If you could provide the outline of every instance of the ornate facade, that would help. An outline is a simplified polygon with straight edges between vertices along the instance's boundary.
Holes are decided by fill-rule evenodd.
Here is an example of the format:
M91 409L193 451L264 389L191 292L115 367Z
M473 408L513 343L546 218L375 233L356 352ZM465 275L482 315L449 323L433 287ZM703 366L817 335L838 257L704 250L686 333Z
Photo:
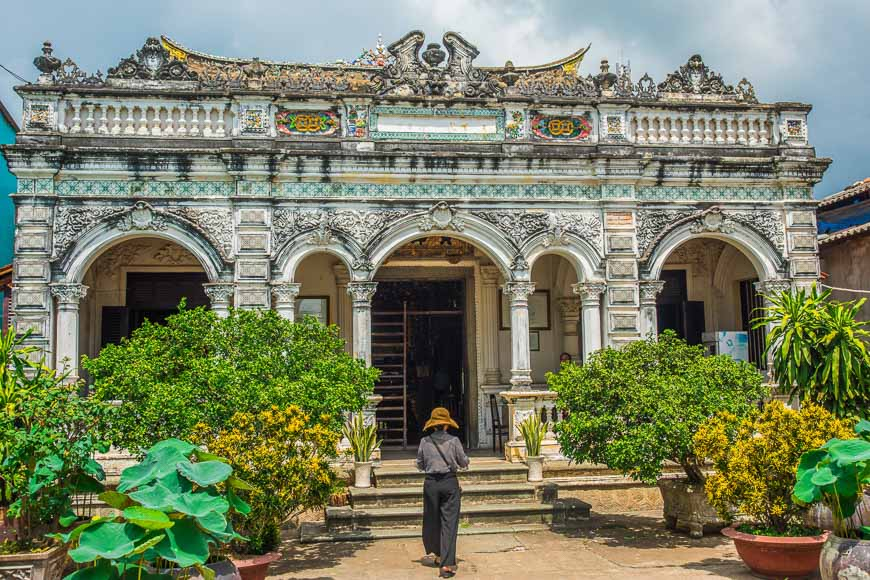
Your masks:
M596 76L579 74L586 48L554 63L538 66L477 67L477 49L455 32L424 48L424 34L415 30L388 46L379 45L353 61L318 65L215 57L190 50L167 38L149 38L141 49L103 74L83 73L71 59L59 60L48 43L34 63L41 73L36 83L17 88L25 103L21 134L3 151L17 179L14 314L19 330L32 329L31 341L74 370L80 355L100 348L101 305L124 303L124 282L101 281L107 252L123 250L113 266L131 271L202 271L212 308L271 308L293 318L296 299L312 292L330 297L329 320L338 323L357 357L372 361L371 303L381 280L462 275L466 281L467 407L464 411L471 443L488 443L488 394L507 391L515 413L552 404L549 396L526 396L558 362L559 351L583 357L605 345L619 345L655 331L662 271L674 267L673 250L692 240L718 240L731 248L762 288L812 283L818 276L813 189L831 160L816 157L807 133L808 104L759 102L748 80L729 85L696 54L658 84L647 74L635 81L626 66L613 73L605 60ZM725 297L731 292L729 268L709 262L729 253L690 260L689 293L702 291L703 271L719 277ZM555 324L530 335L529 300L546 287ZM408 243L439 236L455 252L440 259L431 247L408 250ZM140 237L175 244L137 253L129 249ZM509 321L500 320L499 300L506 301ZM95 300L86 317L79 304Z

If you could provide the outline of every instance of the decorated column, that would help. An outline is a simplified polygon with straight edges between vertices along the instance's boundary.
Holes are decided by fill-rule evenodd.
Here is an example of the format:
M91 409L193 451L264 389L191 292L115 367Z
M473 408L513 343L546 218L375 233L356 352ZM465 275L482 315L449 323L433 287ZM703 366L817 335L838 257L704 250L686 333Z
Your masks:
M529 331L528 297L534 292L535 284L531 282L510 282L504 285L505 295L510 299L512 359L510 382L513 390L527 390L532 383L531 374Z
M295 303L301 289L301 283L283 282L272 282L271 292L275 299L275 309L278 314L284 318L290 320L291 322L295 320Z
M481 266L481 285L480 322L482 326L481 339L481 350L485 385L496 385L501 383L498 339L499 333L499 303L498 284L500 276L498 268L494 266Z
M218 317L225 318L229 315L229 310L234 292L234 283L221 283L209 283L203 284L204 291L211 303L211 309L216 313Z
M579 295L581 300L582 318L583 352L583 362L587 361L592 353L602 348L601 311L601 294L606 290L606 283L598 281L574 284L572 287L575 294Z
M641 316L640 327L641 337L645 339L650 335L654 336L658 335L657 314L657 297L664 288L665 282L661 280L646 280L639 283L640 295L640 300Z
M581 309L581 299L577 296L559 298L559 306L561 314L561 318L563 334L563 345L562 350L570 355L573 361L580 361L580 348L578 331Z
M336 323L339 327L340 331L340 335L344 340L346 345L346 349L350 350L352 343L352 306L350 297L346 287L351 279L347 268L344 264L336 264L333 268L336 286L336 310L337 318Z
M50 285L51 294L57 301L57 320L55 362L55 369L69 372L68 379L74 381L78 379L79 352L79 303L86 296L88 287L79 283L56 283Z
M764 307L770 307L771 303L768 297L775 296L784 292L790 291L793 287L791 279L782 278L784 279L769 279L761 281L755 283L755 288L762 296L764 300ZM774 380L773 369L773 353L769 351L766 363L768 378L771 382ZM768 334L772 330L771 325L767 325L766 331Z
M349 282L347 288L348 294L352 297L353 317L353 357L364 360L366 364L371 365L371 301L377 289L377 282Z

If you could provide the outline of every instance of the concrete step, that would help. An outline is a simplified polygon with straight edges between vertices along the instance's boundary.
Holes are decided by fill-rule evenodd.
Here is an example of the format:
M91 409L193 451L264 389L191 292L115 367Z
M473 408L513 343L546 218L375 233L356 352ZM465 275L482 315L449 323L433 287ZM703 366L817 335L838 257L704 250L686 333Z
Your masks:
M418 485L414 485L398 487L356 488L349 488L351 506L355 509L398 507L423 507L423 487L422 482ZM523 482L513 482L509 483L483 484L462 485L462 504L475 505L489 503L536 502L536 486Z
M537 526L544 530L551 527L564 528L573 528L589 518L590 505L577 499L557 499L552 503L520 502L474 505L463 504L459 516L460 527L478 529L493 527L510 528L516 526ZM325 533L335 535L335 539L354 539L352 532L373 532L377 530L410 530L419 535L423 522L423 507L399 507L356 509L349 507L327 507L326 514Z
M470 469L457 474L461 485L506 483L511 482L523 482L527 480L528 469L525 464L511 463L503 461L473 462ZM380 488L397 487L422 486L425 474L417 471L412 462L407 467L394 465L387 467L378 467L374 469L375 485Z
M420 526L404 527L365 529L330 532L325 524L321 522L306 522L301 525L300 538L301 543L309 543L339 541L365 541L383 539L412 538L420 538L422 531ZM472 535L499 534L543 531L551 529L549 524L519 524L506 526L492 525L462 525L458 531L458 535Z

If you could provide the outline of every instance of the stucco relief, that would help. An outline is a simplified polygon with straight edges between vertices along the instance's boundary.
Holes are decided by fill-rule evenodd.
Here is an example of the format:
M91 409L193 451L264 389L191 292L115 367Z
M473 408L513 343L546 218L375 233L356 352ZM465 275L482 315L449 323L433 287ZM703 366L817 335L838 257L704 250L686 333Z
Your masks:
M585 240L595 247L600 249L602 236L602 223L598 216L586 213L565 211L552 212L509 211L488 210L472 212L476 216L481 218L493 224L501 230L518 246L522 246L525 241L537 234L546 232L547 236L544 242L545 246L555 246L565 244L565 233L571 233Z
M375 211L355 210L301 210L278 208L273 211L272 222L272 238L276 249L283 247L286 242L303 232L312 231L311 243L327 245L333 241L335 233L339 233L364 247L391 223L410 214L408 210L379 210Z
M181 218L189 223L196 230L206 237L215 247L225 261L233 262L233 244L234 230L232 209L225 207L217 207L199 208L184 206L166 208L167 212Z
M62 257L78 238L83 233L101 221L112 217L121 215L126 209L118 206L90 206L59 206L56 211L53 227L52 261L57 260Z

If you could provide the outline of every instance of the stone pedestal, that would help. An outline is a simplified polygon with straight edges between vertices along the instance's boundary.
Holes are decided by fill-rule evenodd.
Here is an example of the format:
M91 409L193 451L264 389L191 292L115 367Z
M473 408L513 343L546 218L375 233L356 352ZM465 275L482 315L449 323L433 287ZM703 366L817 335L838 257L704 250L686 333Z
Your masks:
M529 390L521 391L513 389L499 393L508 403L508 440L505 446L505 459L512 462L524 461L526 454L526 446L518 426L531 416L536 414L540 414L542 409L549 409L557 397L557 393L546 390ZM552 437L545 437L542 446L541 455L546 456L561 456L559 445Z

